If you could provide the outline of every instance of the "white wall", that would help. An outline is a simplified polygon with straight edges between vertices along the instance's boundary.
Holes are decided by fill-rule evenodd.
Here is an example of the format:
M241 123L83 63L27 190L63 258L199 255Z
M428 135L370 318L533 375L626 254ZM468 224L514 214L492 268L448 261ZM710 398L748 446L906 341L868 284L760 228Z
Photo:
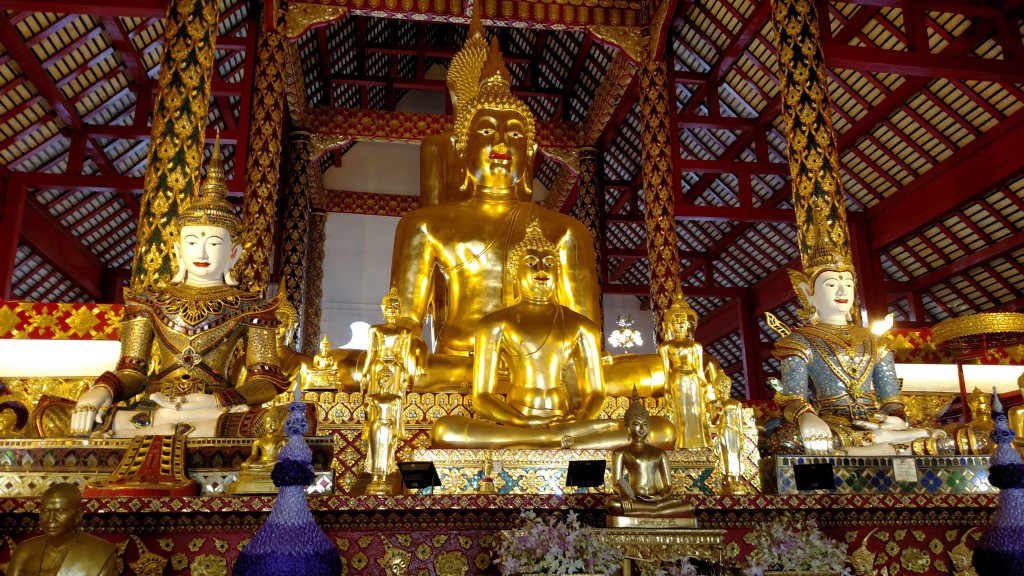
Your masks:
M380 303L390 286L390 267L394 233L398 221L397 217L331 213L327 218L323 282L322 286L323 294L321 324L321 334L328 335L333 347L341 347L353 338L351 323L361 321L368 325L380 323L383 319Z

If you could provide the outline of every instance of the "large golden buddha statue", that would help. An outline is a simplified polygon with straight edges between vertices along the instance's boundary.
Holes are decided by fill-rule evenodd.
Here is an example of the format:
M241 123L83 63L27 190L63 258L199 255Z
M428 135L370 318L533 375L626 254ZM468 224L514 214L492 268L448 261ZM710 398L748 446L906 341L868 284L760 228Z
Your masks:
M536 219L543 234L556 242L558 264L574 273L564 274L554 292L559 303L595 322L599 317L596 265L590 233L580 221L523 200L536 150L534 117L525 103L511 95L508 72L494 41L483 69L453 64L450 74L463 74L454 129L454 147L464 172L467 199L416 209L400 219L395 236L391 278L405 311L404 324L417 336L428 314L435 313L436 347L416 384L419 390L431 390L436 383L446 387L471 382L473 341L478 321L488 314L514 303L514 280L504 267L511 245L523 237L530 218ZM440 270L447 293L443 301L435 296L435 267ZM482 28L471 32L471 36L482 35ZM436 311L446 308L443 319Z
M599 345L600 331L593 321L558 302L556 296L563 274L558 256L558 247L544 236L539 221L532 220L521 243L511 250L506 269L515 273L518 303L485 315L478 323L474 338L473 403L475 418L456 416L442 418L434 426L431 433L433 444L438 447L517 448L613 448L628 442L627 432L618 421L596 420L605 398ZM674 443L674 429L668 421L657 417L655 443L670 446ZM502 365L508 370L509 390L504 398L498 393L497 380Z
M72 433L86 435L99 423L109 433L118 437L191 432L198 436L218 436L217 422L223 413L244 411L269 401L288 387L279 367L276 337L278 300L267 301L258 294L240 290L230 271L241 255L240 232L241 222L227 198L218 142L199 196L178 215L179 239L175 244L179 268L169 287L153 292L126 292L126 308L120 327L121 354L116 370L105 372L80 399L71 414ZM235 347L244 345L246 373L243 383L232 386L230 373ZM148 397L134 409L111 411L112 403L127 400L141 393Z

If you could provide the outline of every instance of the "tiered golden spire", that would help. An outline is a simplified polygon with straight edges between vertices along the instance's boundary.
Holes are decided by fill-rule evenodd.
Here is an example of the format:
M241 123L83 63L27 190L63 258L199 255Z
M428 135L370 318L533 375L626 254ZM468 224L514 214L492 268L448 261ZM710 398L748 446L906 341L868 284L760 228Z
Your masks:
M225 182L218 132L207 171L207 175L199 190L198 195L181 212L179 216L179 226L215 226L226 229L233 239L238 239L238 233L241 227L241 220L236 214L233 206L227 199L228 191Z

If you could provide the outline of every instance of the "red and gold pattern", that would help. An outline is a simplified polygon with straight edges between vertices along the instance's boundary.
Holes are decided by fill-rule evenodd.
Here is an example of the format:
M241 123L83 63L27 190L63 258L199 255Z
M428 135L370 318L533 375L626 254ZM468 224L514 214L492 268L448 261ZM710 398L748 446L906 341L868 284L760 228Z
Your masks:
M420 197L413 196L386 194L377 194L331 190L325 192L324 200L322 208L328 212L400 217L406 213L420 207Z
M294 309L301 313L304 309L305 288L304 275L308 221L312 192L317 188L320 177L319 170L310 157L310 141L308 132L295 131L290 135L287 189L285 195L285 211L282 217L283 221L281 271L281 285ZM305 324L301 316L299 320L300 330Z
M581 130L581 142L585 145L596 143L603 133L623 96L633 80L637 72L637 67L625 56L620 52L616 52L602 81L595 94L593 102L589 108Z
M119 304L94 304L46 303L15 301L0 301L0 339L94 340L117 340L119 336L119 323L123 314L124 306Z
M372 110L354 110L318 107L311 112L310 123L321 134L336 134L363 141L417 143L430 136L452 130L454 123L452 116L434 114ZM566 122L537 122L537 142L542 151L546 148L574 148L579 146L580 127L578 123Z
M176 0L170 3L165 23L165 41L160 63L159 86L153 107L152 138L148 150L146 175L139 216L137 240L132 271L132 289L139 290L162 288L172 276L172 228L165 224L177 218L180 205L195 195L199 184L203 154L219 9L219 2L211 0Z

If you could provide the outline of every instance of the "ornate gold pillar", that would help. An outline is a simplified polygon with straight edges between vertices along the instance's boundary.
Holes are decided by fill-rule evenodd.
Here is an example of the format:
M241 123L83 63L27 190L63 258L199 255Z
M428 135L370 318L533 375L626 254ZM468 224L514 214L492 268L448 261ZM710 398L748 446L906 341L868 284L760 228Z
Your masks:
M596 257L598 288L600 292L606 273L602 256L602 240L604 236L603 209L603 196L600 184L603 156L597 148L588 146L579 148L578 201L578 217L593 235L594 252ZM603 327L603 301L599 311ZM602 348L605 346L602 340Z
M296 130L290 134L289 160L281 250L282 254L281 287L299 315L299 329L304 332L305 325L304 312L305 284L304 280L306 249L311 192L317 184L319 175L314 162L311 158L310 133ZM298 337L299 343L304 340Z
M236 275L248 290L265 292L269 280L271 247L278 196L281 161L281 143L284 120L285 100L284 73L286 46L283 34L284 14L279 9L275 27L269 31L260 23L257 27L259 35L257 43L249 142L246 170L246 189L243 208L246 227L243 240L244 252L236 268Z
M134 290L159 287L169 281L172 271L172 248L174 231L170 225L178 215L180 205L195 195L200 180L219 11L219 3L215 0L170 0L165 24L165 40L161 57L158 90L154 104L151 137L147 158L147 167L140 210L131 285Z
M643 198L646 206L645 215L652 307L655 317L657 338L660 342L664 336L661 327L663 313L672 306L674 296L681 291L673 189L678 183L673 182L673 148L670 138L675 132L669 124L672 117L669 107L670 99L666 63L661 59L644 63L639 69L640 91L639 95L641 120L643 187Z
M811 254L815 238L815 222L830 235L832 244L845 247L846 255L850 250L849 234L828 90L828 82L819 36L817 9L814 0L772 0L773 22L780 66L779 74L783 115L787 128L788 150L799 248L807 269L806 256Z
M324 210L314 209L309 216L308 235L305 268L305 292L303 300L305 307L302 313L303 322L302 329L302 352L312 355L317 353L320 336L323 269L325 253L325 243L326 239L325 226L327 214Z

